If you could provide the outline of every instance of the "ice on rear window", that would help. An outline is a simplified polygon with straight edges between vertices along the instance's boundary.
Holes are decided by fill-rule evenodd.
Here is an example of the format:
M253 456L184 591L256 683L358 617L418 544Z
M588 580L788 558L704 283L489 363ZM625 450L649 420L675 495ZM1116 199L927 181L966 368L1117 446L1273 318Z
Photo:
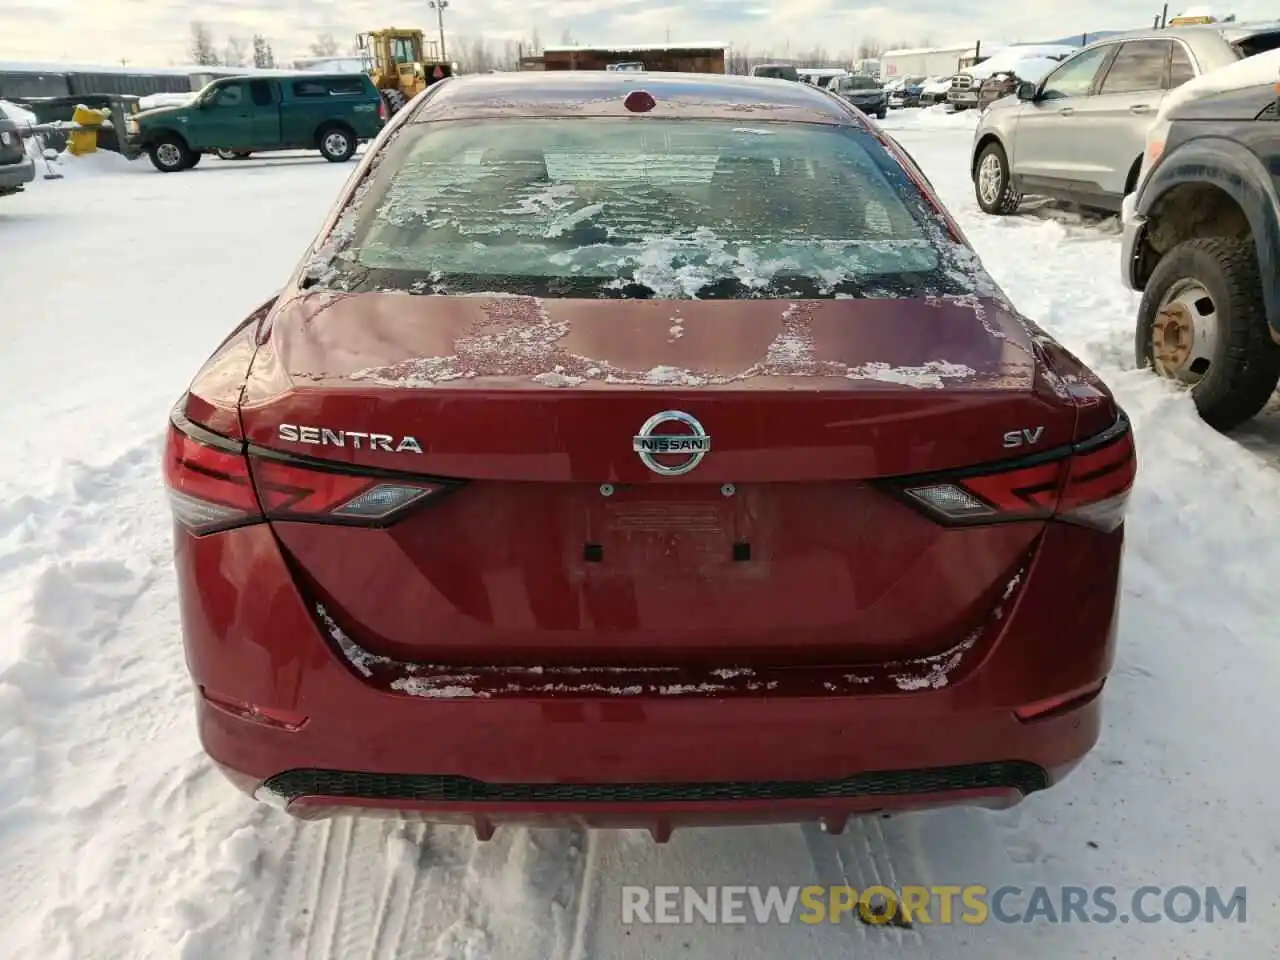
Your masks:
M879 145L857 128L779 123L746 128L722 121L577 120L438 123L410 133L343 219L343 230L308 274L315 280L351 292L396 289L429 294L503 293L529 296L693 298L891 296L953 293L972 288L974 268Z

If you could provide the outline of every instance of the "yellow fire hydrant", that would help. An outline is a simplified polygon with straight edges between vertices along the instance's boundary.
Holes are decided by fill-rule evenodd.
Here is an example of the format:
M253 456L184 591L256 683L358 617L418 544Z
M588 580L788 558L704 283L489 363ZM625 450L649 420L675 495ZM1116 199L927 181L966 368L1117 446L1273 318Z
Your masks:
M72 119L80 128L69 133L67 150L72 154L77 156L96 151L98 147L98 130L109 115L108 111L98 110L79 105L74 110Z

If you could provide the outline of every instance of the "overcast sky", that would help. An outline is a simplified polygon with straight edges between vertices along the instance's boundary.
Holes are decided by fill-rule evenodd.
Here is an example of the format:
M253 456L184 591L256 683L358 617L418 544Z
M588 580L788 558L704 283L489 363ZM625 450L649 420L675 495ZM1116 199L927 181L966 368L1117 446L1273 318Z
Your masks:
M1149 26L1162 4L1137 0L897 0L872 7L842 0L450 0L445 13L446 38L483 35L493 42L527 39L535 28L544 43L557 43L567 29L578 42L596 43L716 40L777 55L823 46L834 55L854 49L862 38L911 43L925 37L941 44L979 39L990 42L1048 40L1083 31ZM143 0L0 0L0 60L35 60L162 65L186 62L190 21L205 20L221 45L229 35L265 34L281 60L304 54L315 35L329 32L345 45L361 30L390 26L435 28L435 13L422 0ZM1244 0L1232 6L1215 8L1244 20L1280 13L1275 0ZM1170 4L1170 17L1197 2Z

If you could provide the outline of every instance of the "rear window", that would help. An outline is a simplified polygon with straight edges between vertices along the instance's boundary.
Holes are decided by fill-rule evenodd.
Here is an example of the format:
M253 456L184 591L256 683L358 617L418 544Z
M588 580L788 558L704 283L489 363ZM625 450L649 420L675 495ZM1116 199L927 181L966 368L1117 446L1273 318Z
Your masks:
M589 119L438 122L404 129L329 241L340 248L312 266L311 278L343 290L399 289L447 294L498 293L535 296L692 298L894 296L967 291L954 261L959 254L904 173L876 141L862 129L810 124L761 123L748 127L745 121Z
M873 77L862 75L855 75L846 78L846 84L848 88L856 90L876 90L880 89L880 85Z
M1239 52L1242 58L1246 58L1280 49L1280 31L1256 34L1237 41L1234 45Z
M293 83L292 90L295 97L302 98L321 98L335 96L344 96L361 95L368 92L368 88L361 77L333 79L297 81Z

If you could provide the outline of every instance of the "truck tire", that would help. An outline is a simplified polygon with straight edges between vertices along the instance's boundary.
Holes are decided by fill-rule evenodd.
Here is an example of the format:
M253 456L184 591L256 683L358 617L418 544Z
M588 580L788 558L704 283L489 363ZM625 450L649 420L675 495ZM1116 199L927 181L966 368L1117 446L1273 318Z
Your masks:
M1158 375L1187 384L1202 420L1219 431L1228 431L1251 419L1265 407L1280 381L1280 346L1271 339L1266 316L1255 246L1251 239L1197 238L1178 244L1161 258L1147 283L1139 309L1135 339L1135 354L1139 368L1151 367Z
M331 162L344 162L349 160L355 153L357 146L357 139L354 133L346 126L335 124L322 127L317 134L318 149L325 159Z
M994 215L1008 215L1016 212L1022 196L1013 188L1007 155L999 143L991 142L983 149L974 170L974 185L977 202L984 212Z
M229 161L247 159L251 155L249 151L219 149L214 152L218 158L225 161Z
M183 139L174 134L164 134L148 145L147 152L154 167L162 173L169 173L183 171L194 165L192 161L193 153Z

